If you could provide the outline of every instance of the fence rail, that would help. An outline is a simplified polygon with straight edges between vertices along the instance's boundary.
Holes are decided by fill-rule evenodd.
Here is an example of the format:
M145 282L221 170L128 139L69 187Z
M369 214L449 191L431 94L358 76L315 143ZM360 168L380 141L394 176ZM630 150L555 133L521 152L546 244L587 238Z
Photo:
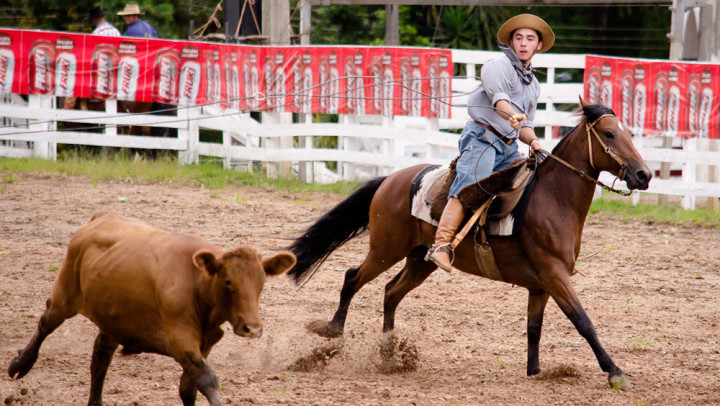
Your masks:
M353 180L389 174L401 168L420 163L446 163L457 154L457 138L467 119L467 94L479 85L478 76L482 63L499 56L499 52L453 50L453 63L467 74L452 79L453 95L450 119L340 115L335 123L314 123L309 115L293 115L289 113L260 113L260 116L217 109L207 106L179 107L175 115L139 115L118 112L116 100L107 100L104 112L57 109L55 97L32 95L26 100L17 95L11 95L0 101L0 156L18 158L32 156L55 160L57 144L156 149L177 151L181 163L196 162L201 159L221 159L226 166L253 170L259 166L270 175L293 169L304 181L329 182L342 179ZM682 175L663 179L654 178L647 193L680 196L684 208L694 208L698 197L720 199L720 163L719 140L697 139L674 139L671 147L664 147L661 138L636 136L634 142L653 170L659 170L662 163L670 164L672 172ZM535 122L545 148L550 149L558 142L553 136L560 127L574 127L576 120L567 106L578 106L578 96L583 93L582 74L585 64L584 55L556 54L539 54L533 60L541 85L541 96ZM117 127L133 125L177 129L177 138L163 138L135 135L118 135ZM101 131L58 131L58 122L70 122L103 127ZM318 148L314 142L319 137L337 137L337 149ZM201 130L223 133L219 144L201 141ZM329 171L324 162L337 162L337 171ZM612 176L603 172L601 180L612 183ZM637 202L640 194L634 194L633 201ZM520 144L524 153L528 147Z

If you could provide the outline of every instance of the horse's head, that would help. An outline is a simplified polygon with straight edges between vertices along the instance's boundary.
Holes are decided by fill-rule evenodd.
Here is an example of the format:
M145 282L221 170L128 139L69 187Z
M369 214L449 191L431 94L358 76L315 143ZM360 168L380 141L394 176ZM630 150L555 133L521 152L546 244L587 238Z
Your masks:
M615 175L625 182L630 190L638 189L643 190L648 188L652 173L632 142L632 135L627 127L623 125L611 109L601 105L587 105L581 97L580 102L586 121L585 125L588 137L590 166L599 172L606 171Z

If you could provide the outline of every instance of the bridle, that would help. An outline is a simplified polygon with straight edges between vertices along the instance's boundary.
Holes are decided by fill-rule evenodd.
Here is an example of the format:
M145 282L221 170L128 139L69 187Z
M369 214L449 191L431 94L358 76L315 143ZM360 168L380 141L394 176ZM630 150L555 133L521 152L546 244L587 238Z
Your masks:
M599 172L594 164L593 158L592 141L591 134L594 135L605 153L607 154L620 165L621 169L612 186L608 186L596 179L588 175L583 171L578 169L564 160L544 150L540 150L541 153L554 159L575 172L583 178L600 186L606 190L625 196L629 196L632 192L615 189L614 185L616 181L624 176L627 167L625 163L602 139L595 128L596 124L604 117L616 117L612 114L604 114L591 123L585 123L586 131L588 138L589 162L592 169Z

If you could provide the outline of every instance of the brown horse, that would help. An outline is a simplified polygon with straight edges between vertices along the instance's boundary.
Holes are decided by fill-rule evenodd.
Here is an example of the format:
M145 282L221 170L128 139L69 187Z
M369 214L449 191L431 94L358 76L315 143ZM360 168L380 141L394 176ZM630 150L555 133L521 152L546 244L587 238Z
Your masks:
M608 373L608 381L613 387L626 388L629 384L623 373L600 344L594 326L583 308L570 280L580 250L583 227L600 172L607 171L621 178L630 189L647 189L652 174L632 143L630 132L622 125L611 109L600 105L587 105L581 100L581 123L556 146L552 154L588 176L573 176L578 173L556 159L547 159L540 165L519 206L524 207L524 213L515 212L522 220L522 228L511 237L489 237L500 273L506 282L527 288L529 292L527 322L528 347L527 376L539 374L539 344L544 312L548 299L552 297L593 350L603 371ZM360 288L404 258L404 268L385 286L383 331L393 331L396 308L407 293L421 284L436 269L436 265L423 259L434 238L435 227L412 216L410 210L411 183L415 175L428 165L418 165L395 172L388 177L371 180L323 216L292 244L290 249L297 257L297 265L288 273L297 283L306 282L332 252L364 230L369 229L369 253L361 265L346 272L339 305L332 320L314 329L318 334L330 337L342 334L350 302ZM453 266L461 271L482 276L476 264L472 238L467 238L456 248Z

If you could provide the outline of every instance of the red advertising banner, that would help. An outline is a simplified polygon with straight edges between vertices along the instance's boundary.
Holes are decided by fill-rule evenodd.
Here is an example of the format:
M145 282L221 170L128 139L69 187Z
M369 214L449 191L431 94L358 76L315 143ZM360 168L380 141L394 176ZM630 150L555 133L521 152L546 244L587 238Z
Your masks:
M595 56L587 56L584 81L585 99L591 103L601 103L613 109L624 124L637 134L680 137L720 138L720 101L717 96L720 91L720 65L700 63L626 59Z
M182 105L202 105L241 111L274 111L281 112L380 115L406 115L449 118L452 70L451 51L431 48L296 46L272 47L120 37L109 37L81 34L26 30L0 29L0 96L7 94L45 94L64 97L100 98Z

